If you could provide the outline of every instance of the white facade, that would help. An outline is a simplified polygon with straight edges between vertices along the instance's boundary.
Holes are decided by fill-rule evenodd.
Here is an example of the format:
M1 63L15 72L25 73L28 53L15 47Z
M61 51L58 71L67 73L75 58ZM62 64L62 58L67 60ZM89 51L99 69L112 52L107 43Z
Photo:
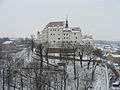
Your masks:
M42 36L38 30L37 35L37 37L36 44L40 44L40 43L42 40Z
M74 27L76 28L67 28L66 30L66 27L63 31L63 36L62 39L63 37L63 42L77 43L80 43L82 35L81 31L79 27Z
M53 28L49 28L47 31L47 39L48 43L53 44L51 45L56 44L57 44L57 43L62 41L63 27L51 27Z
M85 35L83 36L82 37L82 42L85 44L89 44L93 46L94 46L93 38L92 35Z
M42 31L40 35L38 36L37 36L40 43L47 43L45 44L49 43L50 45L54 45L59 43L62 42L69 42L75 44L80 43L82 38L82 33L80 28L78 27L68 27L68 24L65 23L65 21L62 21L58 22L49 22L46 26Z

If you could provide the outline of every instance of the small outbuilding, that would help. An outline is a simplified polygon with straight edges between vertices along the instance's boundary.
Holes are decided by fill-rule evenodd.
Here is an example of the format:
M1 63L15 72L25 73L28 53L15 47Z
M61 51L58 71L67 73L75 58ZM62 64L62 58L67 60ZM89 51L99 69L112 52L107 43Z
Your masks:
M15 43L12 41L5 41L4 43L3 41L2 48L4 50L10 50L15 49Z

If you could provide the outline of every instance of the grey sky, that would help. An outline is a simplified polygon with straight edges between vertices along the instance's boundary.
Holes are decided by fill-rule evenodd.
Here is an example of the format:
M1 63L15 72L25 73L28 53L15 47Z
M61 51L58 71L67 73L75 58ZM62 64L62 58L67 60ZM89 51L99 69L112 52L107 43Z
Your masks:
M94 38L94 39L115 40L120 40L120 35L119 37L120 29L120 0L0 0L0 37L6 36L13 37L29 37L32 33L35 34L38 30L41 31L49 21L62 21L66 19L66 15L67 15L69 22L69 26L79 26L82 30L83 34L92 34Z

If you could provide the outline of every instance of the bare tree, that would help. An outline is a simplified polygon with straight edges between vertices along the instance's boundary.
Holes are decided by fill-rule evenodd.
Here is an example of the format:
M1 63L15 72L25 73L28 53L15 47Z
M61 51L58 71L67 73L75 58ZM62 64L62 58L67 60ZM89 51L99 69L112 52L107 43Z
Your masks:
M83 68L83 67L82 63L84 54L86 47L87 46L83 43L79 43L81 44L78 44L78 51L77 52L80 59L81 68Z
M103 56L103 53L101 49L97 49L97 48L93 51L93 55L95 55L95 56L100 58L100 60Z
M87 46L86 47L86 51L85 49L86 55L87 56L89 57L88 65L87 69L89 69L90 65L90 63L94 57L93 52L94 49L92 45L91 46L89 42Z

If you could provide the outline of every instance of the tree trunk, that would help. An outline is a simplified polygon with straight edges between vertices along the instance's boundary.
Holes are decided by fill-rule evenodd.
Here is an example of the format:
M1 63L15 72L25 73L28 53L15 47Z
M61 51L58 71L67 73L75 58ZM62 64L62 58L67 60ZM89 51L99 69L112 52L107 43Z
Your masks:
M61 47L60 49L60 56L59 54L60 58L60 62L62 60L61 55Z
M81 53L79 52L80 61L81 67L82 68L83 68L82 63L83 59L82 61L83 56L83 52Z
M89 60L87 69L89 69L90 63L92 59L90 56L90 60Z
M94 78L94 75L96 68L98 64L96 64L95 67L92 72L92 82Z
M75 58L75 51L73 56L74 60L74 79L76 79L76 69Z
M21 73L21 90L23 90L23 78Z
M5 90L4 85L5 81L4 80L4 71L5 71L3 67L3 90Z
M66 64L64 67L64 90L66 90Z
M10 80L11 76L10 78L11 74L10 76L10 70L8 68L8 90L10 90Z
M15 77L14 86L14 90L15 90L16 86L16 75Z
M61 89L59 90L62 90L63 85L62 82L62 77L61 80Z
M79 76L77 79L77 89L75 90L79 90Z
M46 55L47 67L49 65L48 56L48 48L46 48Z

